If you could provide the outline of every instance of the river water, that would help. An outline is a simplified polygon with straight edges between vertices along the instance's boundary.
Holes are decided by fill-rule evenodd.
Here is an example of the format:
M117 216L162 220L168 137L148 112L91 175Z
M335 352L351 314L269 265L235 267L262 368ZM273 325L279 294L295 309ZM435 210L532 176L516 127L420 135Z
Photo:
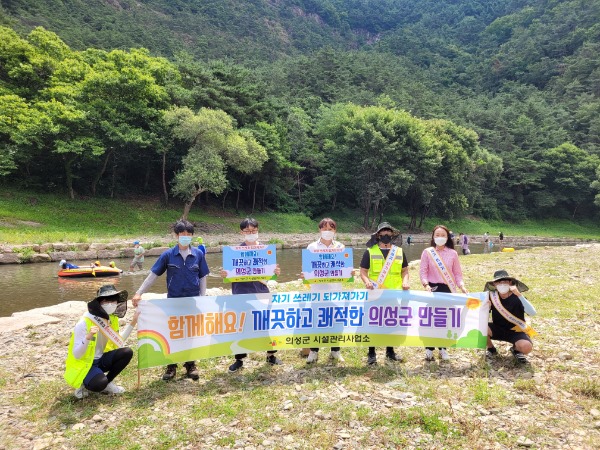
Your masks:
M24 311L40 307L49 306L72 300L91 300L100 286L109 283L115 284L118 288L128 290L130 298L147 276L150 268L157 258L153 257L145 257L144 270L133 273L126 271L120 276L114 277L70 279L57 277L58 267L57 262L0 266L0 317L10 316L13 312ZM301 268L301 249L285 249L277 252L277 261L281 269L281 274L278 278L279 283L298 279ZM207 262L212 273L208 279L208 288L221 287L230 289L230 284L224 283L218 275L222 265L222 253L208 253ZM404 244L403 249L409 261L419 259L425 244L408 245ZM152 286L151 291L157 293L166 293L166 285L163 274ZM365 248L354 248L354 267L358 268ZM471 253L483 253L483 244L470 245ZM119 268L128 269L129 259L115 260Z

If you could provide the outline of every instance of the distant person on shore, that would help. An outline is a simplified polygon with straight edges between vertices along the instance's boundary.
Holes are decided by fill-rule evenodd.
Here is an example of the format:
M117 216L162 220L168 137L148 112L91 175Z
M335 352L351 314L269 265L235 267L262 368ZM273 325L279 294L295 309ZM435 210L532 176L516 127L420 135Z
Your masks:
M338 249L343 250L346 246L338 241L334 240L337 227L336 222L330 218L323 218L318 225L320 236L318 240L309 244L307 250L326 249ZM320 283L316 284L310 284L310 290L313 292L328 291L338 291L343 290L342 283ZM331 347L330 355L330 359L341 362L345 361L340 352L341 347ZM307 358L307 364L315 363L318 359L319 347L311 348Z
M484 290L489 292L492 321L488 325L487 351L486 355L491 358L497 355L497 350L493 345L492 340L504 341L513 344L511 352L518 363L528 363L526 355L530 353L533 347L531 338L537 334L525 321L525 313L531 316L535 315L536 311L522 293L527 291L528 287L516 278L510 276L506 270L499 270L494 273L493 278L485 284Z
M258 238L259 225L255 218L246 218L240 222L240 232L244 240L238 245L247 246L260 245ZM268 293L270 292L266 282L260 281L248 281L244 282L232 282L232 295L245 294ZM243 367L243 359L247 357L246 353L235 355L235 361L229 367L229 372L235 372ZM266 362L271 365L281 365L282 361L274 354L278 351L275 350L271 351L267 351ZM278 265L275 270L276 275L281 274ZM226 277L227 273L223 269L220 276Z
M503 245L504 235L502 231L500 231L499 234L499 244L501 250L503 247Z
M371 239L366 243L367 249L363 255L360 265L360 276L365 285L366 289L401 289L406 290L410 289L408 266L406 257L401 248L391 243L401 234L387 222L382 222L377 228L376 232L371 235ZM386 351L386 358L390 361L403 361L402 357L396 354L392 346L387 346ZM375 347L368 347L367 364L372 365L377 363ZM389 266L385 263L389 261Z
M137 307L143 293L147 292L157 278L166 272L167 298L193 297L206 295L206 277L210 272L203 253L196 248L191 246L194 232L194 225L186 220L180 220L174 224L173 228L178 244L162 253L150 270L149 274L132 299L133 306ZM199 380L199 373L194 361L184 362L187 377L195 380ZM169 364L161 378L166 381L172 380L176 375L177 364Z
M409 234L406 241L409 246L410 244L411 246L412 242L413 239L411 234Z
M64 259L62 259L59 263L59 267L64 270L69 269L78 269L79 267L79 266L69 263Z
M459 238L459 245L461 246L462 252L463 255L467 255L471 253L470 252L468 245L469 240L467 235L463 233L460 233Z
M199 237L198 240L198 248L205 256L207 252L206 247L204 244L204 242L202 237Z
M64 377L68 384L75 388L74 395L80 399L88 396L90 391L116 395L122 394L126 390L122 387L112 382L129 363L133 355L132 349L123 344L130 334L138 319L139 312L135 313L130 324L119 335L119 318L123 318L127 310L127 291L117 291L114 285L108 284L99 288L95 298L87 304L88 310L77 323L71 335L66 362Z
M133 243L134 247L133 252L134 256L130 264L130 271L135 272L136 266L140 270L144 269L143 268L144 257L145 251L144 247L140 245L140 241L136 239Z
M483 253L489 253L491 249L489 245L490 240L489 239L489 233L487 232L485 232L483 236L483 240L484 244L483 249Z
M463 278L462 271L457 253L454 249L454 243L449 234L449 230L443 225L436 225L433 230L429 247L423 250L421 257L420 268L420 275L421 281L425 289L429 292L435 292L454 293L459 290L466 294L468 292L465 286ZM425 359L428 361L434 361L433 347L426 347ZM441 360L447 360L451 358L445 348L439 348Z

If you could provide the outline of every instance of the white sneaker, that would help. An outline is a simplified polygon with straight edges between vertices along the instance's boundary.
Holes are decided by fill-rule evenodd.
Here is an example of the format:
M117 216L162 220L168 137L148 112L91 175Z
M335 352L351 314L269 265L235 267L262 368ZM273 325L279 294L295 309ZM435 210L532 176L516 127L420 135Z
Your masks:
M426 349L425 358L428 361L432 361L434 360L433 351L434 350Z
M75 390L74 395L76 398L81 399L82 399L89 396L89 391L85 388L83 384L79 387L79 388Z
M125 388L122 387L117 385L112 382L111 381L101 393L106 394L107 394L119 395L125 392Z
M330 358L339 362L344 362L345 360L341 354L341 352L339 351L331 351L330 354Z
M440 358L445 361L450 360L450 356L445 348L441 348L443 349L440 349Z
M318 359L318 352L311 350L307 358L307 364L310 364L316 362Z

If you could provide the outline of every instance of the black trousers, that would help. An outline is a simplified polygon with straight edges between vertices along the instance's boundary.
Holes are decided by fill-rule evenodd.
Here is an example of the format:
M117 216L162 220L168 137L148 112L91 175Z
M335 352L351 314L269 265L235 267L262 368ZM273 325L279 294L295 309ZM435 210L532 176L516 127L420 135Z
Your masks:
M429 285L432 289L434 292L451 293L451 291L448 285L443 283L431 283L430 281ZM426 349L430 350L434 350L434 347L426 347ZM439 348L440 350L446 348Z

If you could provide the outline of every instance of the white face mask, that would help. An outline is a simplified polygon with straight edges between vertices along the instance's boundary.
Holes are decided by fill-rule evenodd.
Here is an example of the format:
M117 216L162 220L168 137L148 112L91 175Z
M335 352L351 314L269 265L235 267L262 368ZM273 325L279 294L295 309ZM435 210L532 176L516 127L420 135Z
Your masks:
M327 240L333 240L333 239L335 235L335 231L321 231L320 235L322 239Z
M447 240L447 238L445 237L436 237L435 236L434 241L437 246L442 246L446 244Z
M193 237L191 236L179 236L178 239L179 244L184 247L185 247L189 246L191 242Z
M500 283L495 286L497 291L501 294L505 294L509 292L510 290L510 285L507 283Z
M244 237L246 243L252 243L258 241L258 232L251 234L245 234Z
M116 311L117 307L117 302L112 302L110 303L103 303L101 306L108 315L110 315L114 313Z

